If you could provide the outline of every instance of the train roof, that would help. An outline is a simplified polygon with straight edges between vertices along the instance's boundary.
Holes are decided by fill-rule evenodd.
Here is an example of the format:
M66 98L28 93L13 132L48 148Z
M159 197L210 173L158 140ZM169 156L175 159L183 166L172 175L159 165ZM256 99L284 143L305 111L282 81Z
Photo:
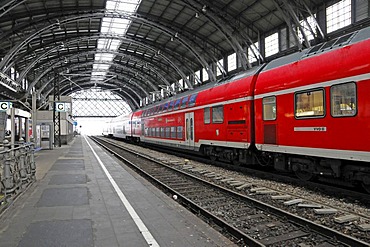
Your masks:
M220 85L232 82L244 78L255 75L260 70L263 65L262 65L251 68L250 70L249 70L241 72L237 74L231 76L225 79L220 80L216 82L208 83L199 87L177 94L176 95L148 105L137 110L137 111L141 110L145 110L174 100L190 95L201 92L202 91L211 88L216 87Z
M292 63L317 55L319 55L333 50L338 49L344 46L356 43L370 38L370 26L361 30L351 33L342 36L306 49L283 57L278 58L270 62L263 68L262 72L269 70Z

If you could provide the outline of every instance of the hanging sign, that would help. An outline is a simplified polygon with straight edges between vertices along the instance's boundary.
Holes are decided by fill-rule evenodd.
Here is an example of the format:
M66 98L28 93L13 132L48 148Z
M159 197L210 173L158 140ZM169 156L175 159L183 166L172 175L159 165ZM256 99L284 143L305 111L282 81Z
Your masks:
M6 111L12 107L12 103L10 102L0 101L0 111Z
M63 112L67 111L65 109L65 103L63 102L55 102L55 111L58 112Z

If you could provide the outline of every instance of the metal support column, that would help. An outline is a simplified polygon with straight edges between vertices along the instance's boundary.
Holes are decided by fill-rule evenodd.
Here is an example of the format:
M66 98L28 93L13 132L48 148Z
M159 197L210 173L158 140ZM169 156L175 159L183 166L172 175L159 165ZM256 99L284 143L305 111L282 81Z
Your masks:
M56 112L56 102L59 102L60 100L60 82L59 78L55 78L54 83L54 95L53 110L53 114L54 132L54 146L57 147L55 146L61 147L61 134L60 130L61 126L60 121L60 112Z
M32 142L36 142L37 138L36 128L37 122L37 94L35 90L32 95L32 136L33 140L29 140Z

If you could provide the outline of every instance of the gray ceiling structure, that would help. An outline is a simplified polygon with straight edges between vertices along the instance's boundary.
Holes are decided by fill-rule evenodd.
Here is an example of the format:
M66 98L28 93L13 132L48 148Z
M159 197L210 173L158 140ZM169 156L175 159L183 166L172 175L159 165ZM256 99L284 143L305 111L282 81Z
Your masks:
M233 73L253 67L248 61L248 47L272 33L283 29L287 31L287 42L292 45L271 57L264 57L263 41L255 55L260 63L331 38L325 32L325 7L338 1L312 0L180 0L142 0L135 14L105 10L106 0L1 0L0 5L0 74L10 75L11 66L20 74L14 79L15 83L1 77L0 94L3 99L19 99L24 102L31 97L32 92L37 92L40 106L42 100L53 94L68 95L79 90L98 86L104 89L122 89L115 91L134 109L140 107L140 102L147 96L151 102L153 92L158 92L163 88L169 89L167 96L175 93L185 87L178 83L181 78L190 90L200 78L194 76L195 71L206 69L210 82L228 76L229 72L223 71L223 75L216 77L217 61L233 53L237 54L239 68ZM114 60L106 62L110 65L107 75L112 79L105 81L93 82L90 77L93 67L95 54L99 52L98 38L109 38L122 40L118 51L104 51L114 53ZM124 35L100 33L103 17L117 17L131 20L130 25ZM316 39L309 41L304 35L301 41L296 31L304 28L301 21L314 14L317 22L308 26L308 33L313 33ZM367 17L343 30L329 34L333 37L369 25L368 11ZM168 86L177 82L175 90ZM353 0L353 9L359 0ZM27 78L28 85L22 86ZM54 91L56 84L59 92Z

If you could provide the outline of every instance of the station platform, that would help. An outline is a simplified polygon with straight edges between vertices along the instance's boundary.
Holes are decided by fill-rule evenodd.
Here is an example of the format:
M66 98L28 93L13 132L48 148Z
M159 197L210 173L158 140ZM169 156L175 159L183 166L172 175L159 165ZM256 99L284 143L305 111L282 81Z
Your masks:
M51 150L43 150L36 153L36 181L21 195L14 202L0 217L0 246L39 247L65 247L74 246L78 247L99 246L109 247L120 246L134 247L147 246L235 246L234 244L162 192L128 168L122 167L114 157L103 150L89 139L83 136L77 136L70 144Z

